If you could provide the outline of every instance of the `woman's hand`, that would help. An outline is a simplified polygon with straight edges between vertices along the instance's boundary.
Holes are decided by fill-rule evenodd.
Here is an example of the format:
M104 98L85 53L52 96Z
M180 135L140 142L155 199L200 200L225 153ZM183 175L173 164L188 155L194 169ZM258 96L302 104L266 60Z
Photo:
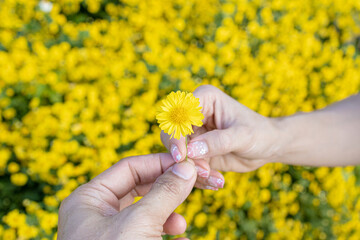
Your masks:
M131 157L122 160L86 184L81 186L62 202L59 212L59 220L58 239L68 240L73 239L161 239L164 233L172 235L182 234L186 228L185 219L180 215L173 212L186 198L193 188L196 178L194 163L187 161L175 164L173 160L169 154L154 154L143 156ZM140 200L132 205L135 196L145 196Z
M262 116L242 105L215 87L209 86L202 86L194 91L194 96L200 99L203 113L205 117L203 127L194 129L195 134L191 135L188 147L188 156L194 160L197 165L199 160L203 166L205 160L212 169L224 171L246 172L254 170L269 162L278 162L295 165L318 166L346 166L359 164L360 149L357 145L360 141L360 93L322 109L309 113L298 113L284 118L269 118ZM174 159L184 160L186 153L185 139L170 139L167 134L162 133L162 141L172 154ZM209 178L198 178L196 185L204 186L209 182Z
M212 86L207 85L198 87L193 93L195 97L199 98L204 116L204 126L194 128L194 134L190 135L187 152L189 158L194 159L196 164L199 161L207 161L212 169L224 171L247 172L258 168L268 162L276 158L281 149L281 145L278 140L281 133L278 129L275 121L258 114L241 104L218 89ZM186 157L186 150L185 139L170 139L168 134L162 133L161 138L164 144L170 151L174 159L181 161ZM209 183L209 178L199 178L197 185L205 186Z

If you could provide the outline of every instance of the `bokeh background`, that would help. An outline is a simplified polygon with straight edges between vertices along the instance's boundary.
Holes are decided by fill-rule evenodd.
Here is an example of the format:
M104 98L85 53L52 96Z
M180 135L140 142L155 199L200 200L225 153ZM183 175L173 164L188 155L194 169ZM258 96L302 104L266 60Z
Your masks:
M287 116L299 111L314 111L358 92L360 88L360 0L354 0L233 0L120 0L62 0L49 2L32 0L0 0L0 239L56 239L58 204L76 188L126 156L166 151L159 138L160 131L155 120L156 105L168 92L176 90L192 91L201 84L211 84L218 87L245 105L263 115L272 117ZM360 167L332 168L312 168L273 164L268 164L256 171L244 174L226 173L225 188L216 192L196 189L177 211L185 215L188 225L186 236L197 239L358 239L360 235Z

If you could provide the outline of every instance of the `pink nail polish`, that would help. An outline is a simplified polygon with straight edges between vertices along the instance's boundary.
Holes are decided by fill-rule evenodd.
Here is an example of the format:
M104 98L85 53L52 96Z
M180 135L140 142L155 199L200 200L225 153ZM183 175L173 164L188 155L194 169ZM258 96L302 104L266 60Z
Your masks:
M177 146L173 144L171 147L171 154L175 162L179 162L181 160L181 156L182 157L180 152Z
M208 181L209 185L217 188L223 188L224 184L224 180L220 178L215 178L217 177L210 176L208 179Z
M215 188L211 186L207 186L204 188L211 190L217 191L218 189L219 188Z
M205 178L207 178L209 175L209 171L206 170L200 167L196 166L195 167L199 176Z
M202 141L196 141L188 144L188 157L192 158L195 157L199 157L205 155L207 152L208 154L208 147L206 143Z

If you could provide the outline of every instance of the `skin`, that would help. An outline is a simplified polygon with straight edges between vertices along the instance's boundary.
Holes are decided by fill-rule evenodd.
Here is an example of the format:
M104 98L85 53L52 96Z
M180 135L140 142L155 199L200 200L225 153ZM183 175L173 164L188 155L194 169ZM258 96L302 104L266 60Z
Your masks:
M360 149L357 145L360 141L360 95L356 95L321 110L310 113L301 113L282 118L266 118L245 107L215 87L209 86L201 86L193 94L200 99L205 118L203 127L194 129L194 134L190 136L188 148L192 153L188 152L193 160L184 161L186 154L185 139L170 139L169 135L162 133L162 141L172 154L157 154L125 158L86 184L81 186L62 202L59 212L59 220L58 239L161 239L162 234L178 235L186 230L186 222L182 216L173 212L189 195L194 185L203 188L211 187L215 190L223 185L223 181L218 187L213 187L214 182L209 179L223 180L223 176L216 170L224 171L247 172L256 169L269 162L279 162L295 165L320 166L342 166L360 164ZM173 145L180 151L181 158L174 162ZM194 150L195 143L200 143L202 147L206 146L206 151ZM144 196L139 202L132 204L135 196ZM200 167L208 173L202 174L196 172Z
M170 154L153 154L127 158L122 160L86 184L79 187L67 198L62 202L59 212L58 240L83 239L161 239L163 234L175 235L184 233L186 226L186 221L182 216L173 212L186 198L190 193L195 183L196 173L194 162L190 161L175 164ZM132 205L135 196L145 196L140 200Z
M214 169L211 169L209 163L206 159L198 159L193 163L195 164L198 176L195 185L195 187L202 189L218 190L219 188L223 188L225 180L224 176L221 173ZM170 136L162 131L161 135L161 139L164 144L171 154L172 154L174 161L179 162L186 160L186 151L187 153L185 142L185 138L181 137L179 140L174 138L170 140ZM172 151L172 146L179 146L179 150L181 154L181 158L179 160L176 156ZM223 182L220 184L214 184L208 179L215 179L215 180L219 179ZM194 135L197 133L193 134Z
M318 166L344 166L360 164L360 149L357 145L360 141L360 95L356 95L323 109L309 113L299 113L285 118L267 118L251 110L213 86L206 85L198 88L193 93L200 101L205 119L202 127L194 129L194 134L190 136L188 148L195 142L203 142L207 147L208 151L204 154L199 154L190 157L196 161L206 161L213 170L240 172L246 172L254 170L269 162L278 162L295 165ZM182 155L186 155L185 140L170 139L167 134L162 133L162 140L165 146L170 146L174 144L182 151ZM206 182L206 178L201 178L197 182Z
M325 108L311 113L300 113L289 117L283 118L275 119L277 127L280 129L280 134L279 143L282 147L277 159L272 159L272 161L278 161L283 163L290 164L313 166L347 166L360 164L360 150L359 146L360 140L360 94L358 94L336 103Z

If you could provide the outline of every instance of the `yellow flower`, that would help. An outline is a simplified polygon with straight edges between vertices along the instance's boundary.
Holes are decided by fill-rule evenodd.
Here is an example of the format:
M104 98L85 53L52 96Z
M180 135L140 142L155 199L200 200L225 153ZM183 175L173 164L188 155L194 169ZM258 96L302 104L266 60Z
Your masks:
M13 184L17 186L23 186L27 183L28 179L28 176L26 174L22 173L16 173L11 175L10 179Z
M48 196L44 197L44 200L43 200L46 205L52 207L56 207L60 204L59 203L56 198L55 196Z
M20 170L20 166L16 163L14 162L12 162L8 164L8 171L11 173L15 173L19 171Z
M161 110L159 112L156 117L161 129L166 133L171 134L171 138L174 137L177 139L180 139L181 135L184 136L193 133L192 125L197 126L202 126L202 121L204 117L200 110L201 110L199 99L195 98L192 93L188 93L177 91L176 93L174 92L170 93L162 102Z
M197 214L195 218L194 223L196 227L201 228L205 226L207 222L207 216L204 212L200 212L202 213Z

